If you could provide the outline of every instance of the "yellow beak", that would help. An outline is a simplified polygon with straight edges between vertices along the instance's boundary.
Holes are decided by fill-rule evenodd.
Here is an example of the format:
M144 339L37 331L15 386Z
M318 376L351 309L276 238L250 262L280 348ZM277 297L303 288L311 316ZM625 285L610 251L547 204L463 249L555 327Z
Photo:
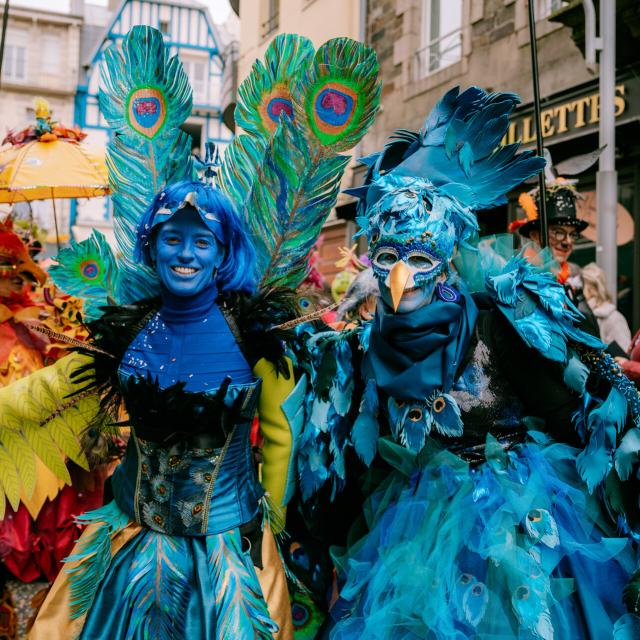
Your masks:
M396 312L400 303L403 294L408 281L411 275L410 271L406 264L400 259L391 270L387 279L388 286L390 290L394 308L394 312Z

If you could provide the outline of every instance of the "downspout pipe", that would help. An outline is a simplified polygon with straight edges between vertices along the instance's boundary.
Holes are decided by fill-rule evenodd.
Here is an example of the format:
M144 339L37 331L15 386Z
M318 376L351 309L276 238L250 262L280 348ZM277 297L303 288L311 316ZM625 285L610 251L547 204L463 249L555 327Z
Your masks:
M600 0L600 36L601 40L599 90L600 95L599 146L604 147L599 159L599 167L596 176L597 204L597 235L596 258L597 264L603 269L608 290L613 300L617 300L617 212L618 184L615 163L615 94L616 72L615 60L616 42L616 0Z

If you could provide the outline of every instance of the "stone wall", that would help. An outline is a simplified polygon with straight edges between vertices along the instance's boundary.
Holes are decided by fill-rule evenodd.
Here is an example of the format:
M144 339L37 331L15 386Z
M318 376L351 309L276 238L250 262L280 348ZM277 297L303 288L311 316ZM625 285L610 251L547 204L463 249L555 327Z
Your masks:
M379 149L393 130L400 127L412 129L419 129L425 116L445 91L456 85L463 87L475 84L492 90L515 91L525 103L532 99L530 55L526 0L462 0L462 55L460 60L424 77L418 77L416 52L422 48L421 31L424 0L368 0L367 41L379 54L383 84L382 112L364 142L366 154ZM572 40L570 30L542 18L537 25L541 93L543 97L592 79L580 52Z

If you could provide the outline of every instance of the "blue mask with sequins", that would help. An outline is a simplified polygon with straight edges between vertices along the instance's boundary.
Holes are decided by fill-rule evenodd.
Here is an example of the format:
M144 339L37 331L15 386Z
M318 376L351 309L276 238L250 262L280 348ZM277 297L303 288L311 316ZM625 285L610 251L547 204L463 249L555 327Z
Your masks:
M463 231L474 227L468 223L476 221L452 199L441 193L428 181L391 176L385 176L373 183L368 199L366 217L357 218L368 238L370 247L369 253L374 272L379 281L382 299L399 313L410 312L430 302L437 283L447 279L452 258Z
M162 283L171 294L182 297L194 296L210 285L224 257L224 251L213 232L203 221L198 211L188 205L175 214L154 231L150 254L155 263L157 274Z

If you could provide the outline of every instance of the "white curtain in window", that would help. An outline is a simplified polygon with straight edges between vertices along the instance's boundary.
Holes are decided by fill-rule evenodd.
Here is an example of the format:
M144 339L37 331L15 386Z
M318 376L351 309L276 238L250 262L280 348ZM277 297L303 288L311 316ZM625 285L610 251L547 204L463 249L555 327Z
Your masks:
M59 75L61 71L61 57L62 39L60 34L44 34L41 39L41 47L42 55L41 57L43 73L55 75Z
M426 75L461 60L462 53L461 36L463 0L423 0L422 47L419 53L419 64L421 75Z
M195 104L207 104L207 60L203 58L189 58L183 57L182 60L185 70L189 78L193 91L193 100Z
M3 67L2 72L3 78L9 81L21 82L23 83L27 81L27 59L28 31L20 29L13 29L7 32L7 42L5 48Z

